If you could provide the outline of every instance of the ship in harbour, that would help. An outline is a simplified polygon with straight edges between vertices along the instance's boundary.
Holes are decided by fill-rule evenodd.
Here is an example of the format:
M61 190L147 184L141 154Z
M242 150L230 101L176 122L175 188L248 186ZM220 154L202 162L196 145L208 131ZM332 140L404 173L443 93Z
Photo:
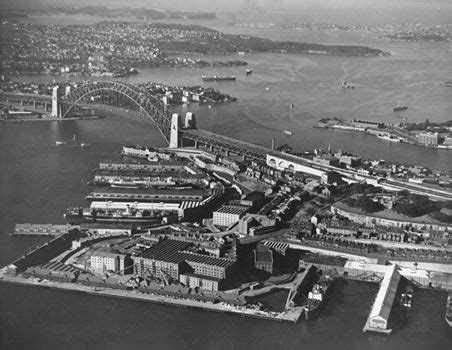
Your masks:
M400 111L404 111L408 109L408 106L406 105L399 104L393 108L394 113L395 112Z
M304 310L306 321L311 317L315 317L320 309L326 298L328 290L331 285L333 281L332 277L327 275L322 275L318 281L314 285L311 290L308 294L307 302L304 306Z
M293 134L292 131L288 130L283 130L283 133L289 136L291 136Z
M163 180L158 179L156 180L150 180L150 178L139 180L126 180L122 178L111 180L108 182L111 187L116 188L140 188L163 187L167 187L176 186L177 182L170 178Z
M399 303L400 306L402 311L406 314L410 311L412 304L413 293L413 289L411 285L409 284L405 287L405 291L401 294L400 298Z
M452 327L452 293L449 293L447 298L446 309L445 320L449 327Z
M347 89L354 89L355 87L355 86L345 81L342 81L340 85L342 88Z
M66 209L64 216L67 221L71 223L75 221L86 222L120 223L133 223L148 224L161 222L164 216L162 213L156 213L149 210L136 210L133 208L129 207L125 210L94 209L77 207L75 208L70 208Z
M387 133L380 133L376 135L378 138L386 141L395 142L401 142L400 138L397 137L391 134Z
M212 76L202 75L202 80L205 81L234 81L236 80L236 76L220 76L214 75Z

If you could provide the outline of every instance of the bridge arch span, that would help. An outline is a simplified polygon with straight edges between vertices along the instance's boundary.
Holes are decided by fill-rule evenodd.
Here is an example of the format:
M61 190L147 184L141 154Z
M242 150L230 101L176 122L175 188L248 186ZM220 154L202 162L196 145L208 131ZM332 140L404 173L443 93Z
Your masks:
M95 82L89 82L71 91L66 98L60 101L67 107L63 108L62 117L68 116L72 109L82 100L88 97L94 96L100 92L115 92L120 94L136 105L140 108L140 112L147 116L158 128L168 143L169 142L171 123L171 113L167 107L158 99L143 89L126 83L114 81L97 81Z

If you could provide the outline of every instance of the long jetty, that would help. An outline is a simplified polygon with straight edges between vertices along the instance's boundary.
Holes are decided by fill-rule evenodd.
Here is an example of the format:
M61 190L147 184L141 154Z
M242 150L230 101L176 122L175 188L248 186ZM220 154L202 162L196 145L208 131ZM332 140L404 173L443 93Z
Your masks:
M397 272L397 265L390 265L381 283L380 287L373 305L363 330L365 332L375 332L385 334L391 334L392 329L388 328L388 322L399 284L401 275Z

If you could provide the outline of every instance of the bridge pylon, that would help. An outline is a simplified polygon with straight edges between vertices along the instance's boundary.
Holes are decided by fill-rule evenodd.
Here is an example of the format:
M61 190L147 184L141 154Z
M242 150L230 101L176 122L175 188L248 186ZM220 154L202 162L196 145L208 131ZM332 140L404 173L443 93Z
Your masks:
M171 127L170 134L169 147L172 148L177 148L181 146L181 144L180 131L179 133L180 127L181 119L179 114L175 113L172 115L171 122Z
M59 101L59 88L58 86L54 86L52 90L52 109L51 113L52 117L61 118L62 116L62 112L61 105Z

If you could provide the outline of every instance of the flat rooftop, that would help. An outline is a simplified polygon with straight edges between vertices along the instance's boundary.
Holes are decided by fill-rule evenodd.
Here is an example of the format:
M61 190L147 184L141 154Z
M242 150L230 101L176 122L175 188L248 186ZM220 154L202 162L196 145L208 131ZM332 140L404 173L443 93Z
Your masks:
M205 196L209 195L208 191L198 188L180 188L182 189L168 187L166 188L151 188L147 189L139 188L132 188L110 187L94 187L90 194L100 194L105 193L112 194L116 193L121 194L140 195L148 195L152 194L159 195L188 195ZM183 184L179 186L184 187Z
M236 205L224 205L214 212L215 213L219 213L234 214L239 215L245 212L249 209L249 207Z
M222 267L228 267L235 263L235 261L228 259L209 256L191 252L185 251L193 243L183 241L168 239L159 242L142 253L138 256L146 259L163 261L169 263L178 264L184 261Z

